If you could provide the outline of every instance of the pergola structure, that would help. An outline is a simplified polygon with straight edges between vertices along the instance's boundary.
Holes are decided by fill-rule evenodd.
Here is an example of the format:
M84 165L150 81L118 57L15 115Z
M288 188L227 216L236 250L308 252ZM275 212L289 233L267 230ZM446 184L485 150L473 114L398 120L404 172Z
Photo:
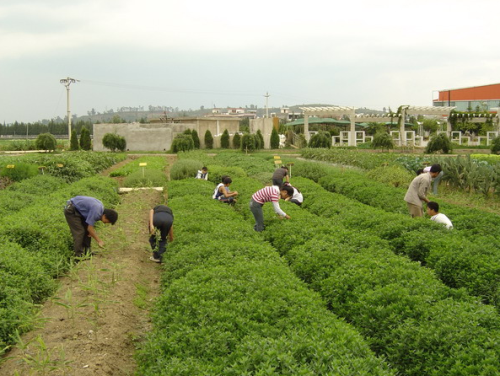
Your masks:
M400 126L401 144L406 146L405 120L407 115L425 115L448 116L455 107L414 106L405 105L400 107L401 111L397 114L387 114L381 115L371 114L364 114L356 115L354 107L331 106L327 107L300 107L304 115L304 132L306 140L310 141L309 126L308 119L313 116L322 117L347 116L350 121L350 127L348 143L349 146L356 146L355 127L355 122L393 122L396 118ZM451 125L448 120L447 129L447 133L451 133Z

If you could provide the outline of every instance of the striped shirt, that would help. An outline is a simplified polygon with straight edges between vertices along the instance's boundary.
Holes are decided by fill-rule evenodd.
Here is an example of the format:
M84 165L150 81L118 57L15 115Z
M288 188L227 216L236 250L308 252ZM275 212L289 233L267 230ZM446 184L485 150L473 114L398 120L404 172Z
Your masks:
M266 186L258 191L252 195L252 199L259 204L263 204L267 202L272 202L275 211L278 215L282 216L286 216L286 213L282 211L279 205L279 199L281 198L279 186Z

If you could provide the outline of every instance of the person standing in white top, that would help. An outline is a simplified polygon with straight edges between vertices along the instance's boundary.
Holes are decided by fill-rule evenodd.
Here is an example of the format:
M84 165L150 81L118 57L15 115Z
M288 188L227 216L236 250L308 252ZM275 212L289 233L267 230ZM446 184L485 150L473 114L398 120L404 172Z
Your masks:
M453 225L451 221L445 214L441 213L439 213L439 205L437 202L429 201L427 204L427 214L431 217L430 219L435 222L443 224L448 229L452 229Z

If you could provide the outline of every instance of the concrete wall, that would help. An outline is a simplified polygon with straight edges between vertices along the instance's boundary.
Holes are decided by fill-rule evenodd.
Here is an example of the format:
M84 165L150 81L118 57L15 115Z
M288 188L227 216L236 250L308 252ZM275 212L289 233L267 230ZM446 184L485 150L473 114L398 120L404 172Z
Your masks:
M189 128L193 128L194 124L177 124L163 123L149 124L133 123L105 124L94 124L93 133L93 151L109 151L102 144L102 139L105 134L110 133L115 133L125 138L127 145L127 150L132 151L167 151L171 148L172 141L176 135Z
M205 117L203 118L188 118L177 118L174 120L176 124L190 124L190 129L196 129L200 140L200 147L203 148L205 147L204 139L206 131L209 129L214 139L214 147L220 147L220 142L216 142L218 140L226 128L231 136L239 131L239 124L241 120L240 118Z
M250 133L256 133L259 129L263 135L264 141L264 148L269 150L270 146L270 139L273 127L273 118L259 118L255 119L251 119L249 126Z
M168 151L171 147L172 142L176 135L181 133L188 129L196 130L200 139L200 147L205 148L204 138L206 131L209 129L214 139L214 148L220 147L220 137L226 128L232 137L237 131L238 133L240 118L225 118L209 117L205 118L176 118L173 123L150 123L146 124L136 123L126 123L114 124L110 123L94 124L93 135L93 151L108 151L102 144L102 139L106 133L115 133L125 138L128 151Z

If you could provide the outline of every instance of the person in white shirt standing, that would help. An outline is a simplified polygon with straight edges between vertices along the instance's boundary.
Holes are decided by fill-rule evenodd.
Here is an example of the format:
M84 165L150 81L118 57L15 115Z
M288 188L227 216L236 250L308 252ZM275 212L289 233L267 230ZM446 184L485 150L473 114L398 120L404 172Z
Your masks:
M279 187L274 185L272 186L267 186L261 189L252 195L249 207L255 219L254 231L260 232L264 230L264 220L262 206L267 202L271 202L277 215L290 220L290 216L285 213L279 206L279 199L286 199L293 196L293 188L290 186Z
M439 212L439 204L436 202L431 201L427 203L427 214L431 217L430 219L435 222L443 224L448 229L452 229L453 227L451 220L444 214Z

